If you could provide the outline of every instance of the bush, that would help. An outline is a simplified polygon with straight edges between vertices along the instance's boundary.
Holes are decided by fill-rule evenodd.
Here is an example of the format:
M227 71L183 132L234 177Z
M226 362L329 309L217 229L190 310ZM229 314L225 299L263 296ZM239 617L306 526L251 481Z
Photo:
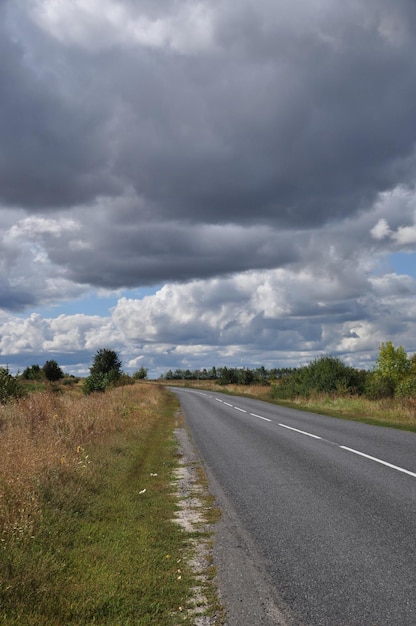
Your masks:
M8 368L0 367L0 403L4 404L9 400L17 398L22 395L22 391L16 378L11 375Z
M148 372L147 368L143 367L140 368L140 369L136 371L133 375L133 379L138 380L146 380L148 376Z
M132 376L131 376L124 372L122 372L119 378L115 381L115 385L118 386L134 385L136 379Z
M101 373L93 373L83 381L83 392L87 394L95 392L103 392L106 390L110 383L109 379L107 374Z
M339 358L326 355L322 355L310 363L306 366L300 368L285 376L273 386L272 396L277 398L288 399L299 396L308 397L313 393L333 393L344 394L359 393L363 390L365 375L351 367L346 365Z
M26 380L43 380L45 377L44 371L42 370L38 364L35 364L30 367L26 367L22 374L22 378Z
M48 381L55 382L59 380L64 377L64 373L55 360L47 360L43 366L43 371Z
M303 393L301 378L299 374L299 369L280 378L276 383L272 385L271 394L271 398L288 399L307 394L305 389L305 394Z
M411 376L407 378L397 385L395 395L399 398L416 398L416 377Z
M90 369L90 376L85 379L83 385L83 390L86 394L94 392L104 392L109 386L115 386L122 376L120 359L115 351L103 348L97 351Z
M393 398L395 392L396 382L389 376L380 375L378 372L370 372L367 378L364 392L366 397L370 400L379 400L385 398Z

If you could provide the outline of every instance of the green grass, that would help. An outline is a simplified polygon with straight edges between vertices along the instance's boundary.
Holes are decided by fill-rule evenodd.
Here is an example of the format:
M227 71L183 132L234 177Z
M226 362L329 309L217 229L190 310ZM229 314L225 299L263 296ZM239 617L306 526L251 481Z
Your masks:
M387 427L416 432L416 404L414 399L398 400L394 399L370 400L356 396L341 396L320 394L309 398L299 398L294 401L272 400L276 404L286 406L300 410L313 412L334 417L357 421L377 426Z
M4 536L0 548L0 623L9 626L69 626L95 624L102 626L165 626L191 623L180 607L185 607L193 583L192 576L183 559L187 546L187 536L172 520L176 506L175 498L172 494L171 473L177 462L177 446L172 436L176 400L165 394L163 406L144 428L130 427L110 433L84 453L77 468L63 466L50 470L39 486L42 510L41 522L32 536L11 539Z

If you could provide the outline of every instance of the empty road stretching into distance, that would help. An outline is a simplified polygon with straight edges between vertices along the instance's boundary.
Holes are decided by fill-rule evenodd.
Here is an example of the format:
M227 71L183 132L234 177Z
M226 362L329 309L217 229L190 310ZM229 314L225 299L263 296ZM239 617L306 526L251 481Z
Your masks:
M251 626L277 624L344 626L414 626L416 622L416 434L298 411L260 401L218 393L176 388L193 442L207 470L211 489L223 511L216 551L220 583L230 625Z

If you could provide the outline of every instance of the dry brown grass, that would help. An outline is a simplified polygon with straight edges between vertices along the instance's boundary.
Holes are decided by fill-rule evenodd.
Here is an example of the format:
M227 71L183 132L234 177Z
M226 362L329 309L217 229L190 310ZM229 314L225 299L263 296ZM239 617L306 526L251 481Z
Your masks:
M258 385L243 385L231 384L221 385L214 380L183 381L179 380L164 382L165 386L172 386L195 387L212 391L236 394L244 396L245 395L254 397L259 399L270 400L270 386L257 384Z
M50 392L32 394L14 403L0 407L0 540L4 543L15 539L28 540L34 532L41 513L39 486L44 483L48 476L65 469L85 471L89 463L87 448L106 434L127 428L145 431L150 417L161 400L156 385L137 384L132 387L119 388L105 394L82 396L76 393L57 394Z
M178 399L157 384L138 382L132 385L107 391L103 394L83 396L75 389L63 394L38 393L0 409L0 624L11 626L84 626L88 624L160 626L194 623L188 609L191 605L191 590L197 586L196 576L188 565L190 554L190 536L173 522L177 506L172 477L178 462L178 451L174 431L177 424Z
M377 400L370 400L360 396L328 394L313 394L308 398L299 398L292 401L291 405L317 412L321 412L351 419L359 419L370 422L376 422L385 425L404 428L411 430L416 430L416 398L388 398Z

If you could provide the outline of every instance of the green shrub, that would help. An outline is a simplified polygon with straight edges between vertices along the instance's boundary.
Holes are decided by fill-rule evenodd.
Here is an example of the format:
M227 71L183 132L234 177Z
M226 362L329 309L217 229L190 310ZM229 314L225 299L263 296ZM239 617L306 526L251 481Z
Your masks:
M93 373L83 381L83 393L87 394L95 392L104 392L110 385L109 375L99 372L97 373Z
M16 378L11 375L8 368L0 367L0 403L4 404L8 401L12 399L16 398L22 395L22 390Z
M47 360L43 366L43 371L48 381L55 382L59 380L64 377L64 373L55 360Z
M313 393L336 393L341 394L362 393L366 374L344 364L339 358L326 355L317 358L306 366L297 369L285 376L273 386L272 393L272 397L284 399L288 399L300 396L304 397L308 397Z
M371 400L377 400L385 398L394 398L396 384L392 377L385 375L381 375L377 372L370 372L367 378L364 392L366 397Z
M133 378L136 380L143 380L147 379L148 375L148 369L143 366L133 374Z
M38 364L34 364L30 367L26 367L22 374L22 378L26 380L42 380L45 378L45 374L41 368Z
M104 348L97 351L94 357L93 363L90 369L90 376L85 379L83 385L83 390L86 394L94 392L104 392L107 388L116 386L121 380L122 384L127 384L127 381L122 382L121 377L125 375L121 372L121 362L118 355L115 351Z
M401 382L397 385L395 395L399 398L416 398L416 377L411 376L407 378Z

